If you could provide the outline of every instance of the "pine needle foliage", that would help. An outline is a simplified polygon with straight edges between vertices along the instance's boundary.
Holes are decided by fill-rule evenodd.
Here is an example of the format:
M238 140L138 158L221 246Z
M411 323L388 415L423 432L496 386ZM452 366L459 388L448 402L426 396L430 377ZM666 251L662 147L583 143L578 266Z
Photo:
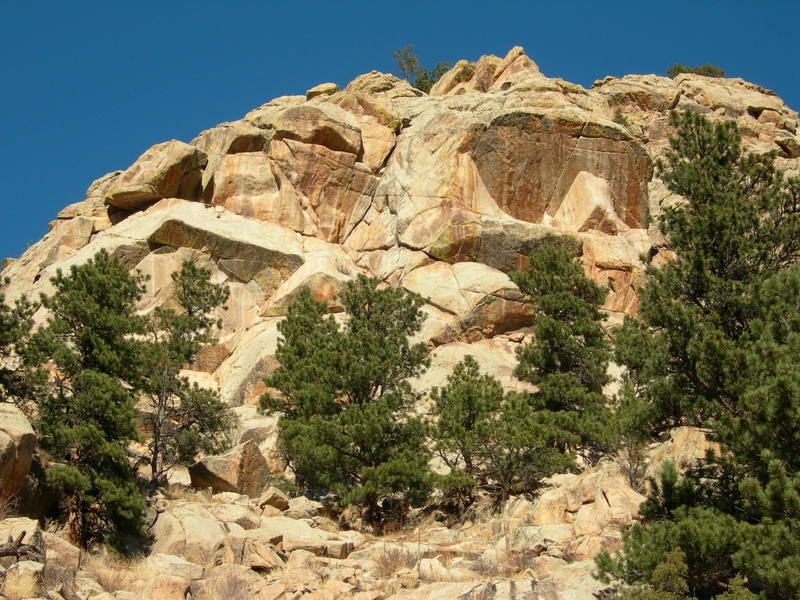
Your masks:
M609 382L607 371L610 354L610 347L602 326L605 317L600 309L608 292L585 275L577 257L573 240L563 237L547 237L530 255L525 270L511 274L511 278L528 297L534 310L533 325L535 332L534 340L517 350L518 363L514 373L519 379L534 384L538 389L529 399L538 414L537 418L570 435L559 448L565 451L583 450L591 457L599 457L610 444L610 415L602 387Z
M40 355L51 362L54 373L49 392L37 398L37 417L34 424L41 445L54 457L54 464L47 471L48 483L62 491L71 540L85 547L102 541L122 550L128 541L143 538L142 520L145 504L130 465L127 449L129 442L139 439L135 424L134 394L132 390L140 371L141 347L136 338L145 332L144 318L135 315L135 306L143 292L142 277L130 274L123 264L102 251L83 265L71 267L68 275L59 271L52 280L54 294L42 300L50 315L47 325L35 333L32 341Z
M541 480L555 473L575 467L572 456L559 450L559 446L570 438L569 434L554 427L547 421L542 422L525 395L505 394L498 380L480 372L478 364L473 357L468 356L455 366L444 387L432 390L431 426L429 432L434 451L449 469L449 474L437 477L437 484L444 492L446 501L453 503L455 512L462 512L473 500L477 491L489 492L498 507L512 494L533 493L541 484Z
M20 298L12 305L6 304L4 296L0 293L0 402L11 402L20 408L30 419L34 416L34 400L41 392L47 377L40 366L40 358L31 346L30 341L33 322L32 317L36 307L24 297Z
M424 344L411 342L410 338L420 330L423 320L422 299L397 288L381 288L379 280L361 276L346 284L339 297L347 316L341 322L327 312L326 305L314 299L308 289L303 289L287 311L287 317L279 326L280 338L276 354L280 366L264 380L275 392L262 396L262 405L265 410L279 414L280 443L303 490L311 495L336 494L342 505L355 503L364 507L372 524L378 527L382 519L381 501L392 499L404 506L425 498L430 487L427 465L429 453L424 446L424 424L411 412L417 398L408 380L422 373L429 365Z
M755 155L744 153L735 122L712 123L700 114L672 113L671 122L678 132L671 140L672 149L659 165L660 176L671 190L686 200L664 210L660 224L678 258L661 268L648 270L647 281L641 293L641 323L629 318L618 336L617 357L634 375L646 401L642 405L655 432L681 423L702 426L724 414L733 414L748 382L742 375L747 358L742 340L751 335L751 326L761 310L754 296L767 279L800 260L800 180L786 178L773 165L775 154Z
M800 180L787 178L774 167L775 154L751 155L744 152L735 123L713 123L696 113L674 114L671 121L677 130L664 161L659 165L660 175L670 190L684 198L664 211L661 225L678 257L661 268L649 268L641 299L640 320L628 319L617 336L616 358L627 367L626 386L634 391L628 422L650 434L681 423L705 427L722 446L722 456L710 455L681 479L673 468L665 470L642 509L646 524L635 526L626 537L622 554L598 557L600 572L633 585L653 586L653 572L667 554L680 549L686 559L689 593L698 598L796 598L800 592L800 474L796 450L800 437L800 368L800 210Z
M148 321L148 334L144 342L144 370L142 384L142 396L145 400L145 424L149 433L147 444L147 457L150 465L151 485L154 489L165 482L168 471L176 465L189 465L199 452L214 453L224 450L227 440L225 435L233 422L233 415L218 393L191 383L179 372L196 358L203 345L214 343L213 331L221 326L221 322L213 316L214 311L224 305L228 298L229 293L225 286L210 282L211 272L189 260L185 260L180 269L172 274L177 308L157 307Z
M447 62L437 62L431 70L421 66L418 56L414 53L412 44L409 44L391 53L398 65L398 68L403 77L411 82L414 87L424 92L428 93L436 82L452 67L451 63Z
M666 71L667 77L674 78L683 73L690 73L709 77L720 78L726 77L724 70L711 64L707 64L691 67L677 63Z

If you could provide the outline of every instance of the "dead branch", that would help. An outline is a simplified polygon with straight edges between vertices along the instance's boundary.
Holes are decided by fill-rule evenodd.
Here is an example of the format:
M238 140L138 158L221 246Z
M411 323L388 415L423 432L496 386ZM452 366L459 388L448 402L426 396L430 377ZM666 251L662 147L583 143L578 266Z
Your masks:
M22 559L35 561L44 563L45 559L43 552L38 548L30 544L23 544L22 542L27 532L23 530L19 535L16 540L10 535L6 544L0 544L0 557L13 557L18 561Z

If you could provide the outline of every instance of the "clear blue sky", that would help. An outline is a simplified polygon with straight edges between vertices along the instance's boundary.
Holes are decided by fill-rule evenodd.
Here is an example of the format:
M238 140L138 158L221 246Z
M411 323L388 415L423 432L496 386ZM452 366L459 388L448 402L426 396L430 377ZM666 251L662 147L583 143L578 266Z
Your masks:
M87 184L108 171L125 168L149 146L171 138L189 141L197 132L241 115L275 96L301 93L318 82L333 81L341 85L369 70L393 71L392 51L411 42L424 64L505 53L513 45L522 45L545 74L587 85L606 75L662 72L674 63L719 65L731 76L739 76L775 90L793 109L800 109L797 30L800 14L799 1L596 1L461 2L311 1L250 2L224 1L38 1L0 0L0 58L4 90L0 97L0 112L4 119L0 149L2 212L0 223L0 257L16 256L45 233L47 224L63 206L83 199Z

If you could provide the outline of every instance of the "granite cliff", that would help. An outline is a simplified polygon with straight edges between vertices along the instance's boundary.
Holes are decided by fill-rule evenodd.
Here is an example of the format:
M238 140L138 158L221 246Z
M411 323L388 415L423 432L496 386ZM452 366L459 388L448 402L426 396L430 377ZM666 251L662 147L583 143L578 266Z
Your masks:
M442 384L453 365L468 353L510 390L522 385L512 377L516 348L531 337L529 307L506 273L520 267L535 241L552 233L576 238L587 274L611 288L604 307L612 324L637 310L637 289L647 261L668 262L672 252L654 223L662 207L675 201L655 174L654 165L668 145L670 111L687 110L737 122L748 151L779 153L779 166L794 174L800 171L799 116L772 92L746 81L683 74L673 79L648 74L598 80L590 89L544 74L517 46L505 56L458 62L426 95L393 75L373 72L358 77L341 90L334 84L317 85L306 95L275 98L238 119L206 130L189 142L167 141L149 148L127 169L106 174L90 185L85 199L65 207L51 224L49 234L4 268L6 299L40 296L57 270L84 262L102 248L149 277L142 312L171 302L171 273L188 257L213 270L215 281L226 283L231 293L217 345L206 348L186 375L219 391L240 417L234 454L217 462L221 478L244 462L277 475L286 467L275 452L275 419L258 415L255 406L265 387L261 378L273 368L279 321L299 289L306 287L338 313L337 290L361 272L424 296L427 319L419 338L429 346L433 367L415 383L419 390ZM235 480L220 495L195 501L162 498L154 528L156 545L148 567L153 577L131 597L184 598L191 582L192 598L212 598L212 582L236 576L255 598L589 598L603 586L591 579L591 555L619 544L618 526L634 520L641 496L629 487L612 462L590 473L554 477L551 489L534 503L518 498L500 516L478 515L459 530L430 525L411 539L377 540L339 531L312 505L260 498L258 485L242 489ZM19 487L30 466L34 434L10 407L2 423L4 484ZM702 454L706 444L698 432L679 430L651 453L654 462L668 456L686 460ZM530 551L535 555L513 575L481 567L481 559L498 564ZM81 598L127 597L85 584ZM283 570L266 583L252 571ZM45 536L55 556L72 552Z

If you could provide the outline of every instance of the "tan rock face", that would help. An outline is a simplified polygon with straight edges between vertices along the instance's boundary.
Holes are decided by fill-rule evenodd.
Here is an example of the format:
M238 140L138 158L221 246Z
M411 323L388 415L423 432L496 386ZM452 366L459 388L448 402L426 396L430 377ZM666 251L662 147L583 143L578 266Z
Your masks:
M610 198L615 211L629 227L640 227L646 215L647 199L646 183L652 175L651 162L644 149L611 126L595 126L591 123L519 111L505 114L494 119L476 141L472 154L480 177L492 197L502 209L513 217L532 222L540 222L545 214L555 214L580 172L587 172L608 181Z
M0 402L0 494L4 498L11 498L19 491L30 469L36 442L36 436L28 420L19 408L11 404Z
M322 144L302 143L288 138L280 142L274 141L270 147L270 157L280 191L281 206L296 207L287 212L294 211L303 215L303 232L331 242L341 243L349 231L348 224L359 219L356 209L364 204L359 202L363 197L371 195L375 185L375 178L367 167L356 162L356 155L349 152L336 150Z

